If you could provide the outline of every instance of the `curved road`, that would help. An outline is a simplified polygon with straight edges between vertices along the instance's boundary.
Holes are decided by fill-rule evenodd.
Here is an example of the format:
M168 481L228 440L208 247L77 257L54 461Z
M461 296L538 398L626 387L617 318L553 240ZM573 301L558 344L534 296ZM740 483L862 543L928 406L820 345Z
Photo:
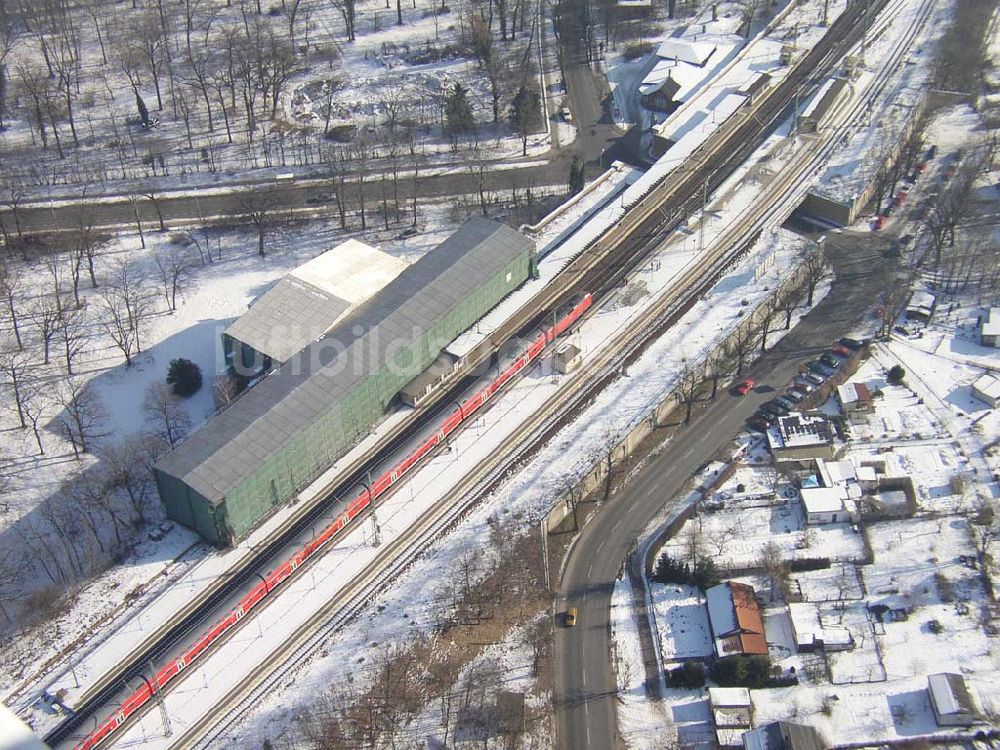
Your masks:
M871 269L885 263L871 234L828 234L827 255L838 276L831 291L790 333L747 372L759 385L744 398L734 398L722 389L718 398L693 415L691 423L660 453L649 462L586 526L567 560L557 599L559 612L572 605L580 610L576 628L556 628L556 703L559 746L568 749L593 748L601 750L620 746L614 705L616 683L610 662L609 613L611 592L634 542L665 504L677 502L680 492L694 471L742 430L745 419L794 377L800 363L815 356L858 324L858 316L874 306L882 278ZM647 694L658 681L657 666L647 664Z

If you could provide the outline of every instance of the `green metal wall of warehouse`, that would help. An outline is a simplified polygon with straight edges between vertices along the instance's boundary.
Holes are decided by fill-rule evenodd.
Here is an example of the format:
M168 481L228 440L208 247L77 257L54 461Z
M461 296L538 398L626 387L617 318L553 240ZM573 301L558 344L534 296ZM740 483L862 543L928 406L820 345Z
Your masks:
M221 500L207 498L183 480L158 469L156 473L158 488L168 517L194 529L205 539L217 545L227 545L243 537L277 506L286 501L329 467L377 423L399 391L435 361L444 347L478 320L530 276L534 248L527 248L486 281L474 288L447 313L439 315L434 323L394 356L394 367L384 363L350 392L332 402L327 410L301 426L301 430L278 450L268 455L261 455L250 473L229 489ZM249 454L254 454L254 445L243 445Z
M303 427L302 433L281 452L263 461L257 471L229 494L225 502L232 538L239 539L256 525L260 519L325 470L375 425L397 392L430 365L445 346L487 313L498 301L528 278L530 255L525 253L475 292L430 330L421 335L410 349L414 363L402 367L399 373L386 365L345 399L339 401L321 418Z

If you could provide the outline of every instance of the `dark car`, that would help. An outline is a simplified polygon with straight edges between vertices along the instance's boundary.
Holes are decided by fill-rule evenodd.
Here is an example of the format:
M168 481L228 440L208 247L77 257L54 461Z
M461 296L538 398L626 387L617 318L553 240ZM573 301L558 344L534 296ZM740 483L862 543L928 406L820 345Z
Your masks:
M312 205L326 203L330 203L333 199L332 195L328 193L322 193L320 194L314 195L307 198L306 203Z
M798 404L800 402L805 398L805 394L802 392L793 388L791 388L781 397L790 401L794 404Z
M819 360L834 370L839 369L842 363L841 359L831 353L827 352L820 356Z
M808 372L803 375L803 379L814 386L818 386L822 384L825 378L822 376L812 372Z
M746 423L749 429L758 432L766 432L770 425L770 422L759 416L753 416L748 419Z
M836 372L821 361L811 361L805 366L813 373L824 378L828 378Z
M855 351L859 349L863 346L862 342L852 338L846 337L840 339L838 343L851 350Z
M798 393L804 396L812 392L815 388L814 384L810 383L803 377L803 381L794 383L789 389L793 392Z
M794 409L797 401L790 399L783 395L773 399L775 403L789 410L790 411Z
M764 403L760 408L762 411L766 411L774 414L777 416L784 416L788 414L790 410L775 399Z
M937 144L932 144L929 148L927 154L927 160L934 159L937 153Z

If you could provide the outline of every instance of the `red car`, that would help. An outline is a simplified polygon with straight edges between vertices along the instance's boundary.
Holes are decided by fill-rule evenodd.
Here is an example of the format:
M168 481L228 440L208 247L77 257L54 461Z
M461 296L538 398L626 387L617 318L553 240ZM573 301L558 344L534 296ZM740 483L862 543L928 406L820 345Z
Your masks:
M833 353L845 358L850 357L852 353L850 349L840 344L836 344L831 347L831 350Z
M876 218L873 224L873 230L877 231L883 228L886 220L885 216L880 215L876 217Z
M736 386L735 390L737 394L741 395L746 395L754 386L754 382L751 378L746 378Z

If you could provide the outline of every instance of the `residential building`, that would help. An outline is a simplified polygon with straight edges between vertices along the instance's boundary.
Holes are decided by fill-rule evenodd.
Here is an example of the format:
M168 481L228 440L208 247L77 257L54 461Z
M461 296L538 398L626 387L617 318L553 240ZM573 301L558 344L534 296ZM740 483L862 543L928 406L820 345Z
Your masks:
M988 405L992 408L996 408L1000 403L1000 378L992 374L988 373L979 377L973 384L971 388L973 397L982 402Z
M994 307L989 309L985 315L980 317L979 323L981 344L984 346L995 347L1000 347L1000 308Z
M964 679L960 674L952 673L940 673L928 675L928 691L932 708L938 726L968 726L976 722L979 718L978 713Z
M720 657L735 655L767 655L768 651L762 617L753 587L742 583L728 581L707 589L706 594L710 626L713 636L716 655Z
M750 731L743 735L743 746L745 750L827 750L828 746L818 732L811 726L784 721L778 721Z

